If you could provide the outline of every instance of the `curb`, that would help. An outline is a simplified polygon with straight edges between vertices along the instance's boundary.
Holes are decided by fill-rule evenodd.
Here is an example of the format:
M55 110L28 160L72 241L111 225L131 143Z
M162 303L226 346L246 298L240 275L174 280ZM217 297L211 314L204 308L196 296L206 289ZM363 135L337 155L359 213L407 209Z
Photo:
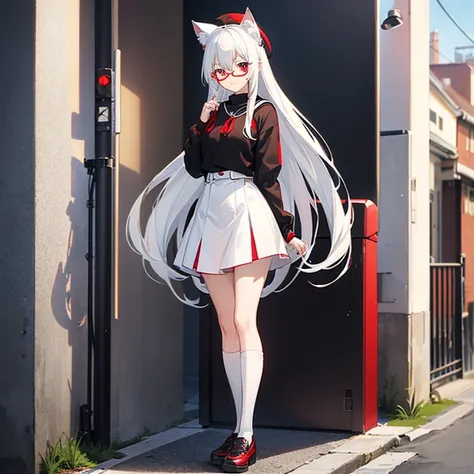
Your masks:
M414 440L445 429L464 417L468 416L474 412L474 405L467 403L459 403L419 428L400 427L383 425L370 430L364 435L355 436L333 450L317 459L292 471L291 474L350 474L386 453L395 447L407 445Z
M334 474L350 474L355 470L365 465L366 464L365 457L364 455L355 455L355 457L348 462L336 468L332 471L328 471L333 473Z
M395 435L364 434L350 439L335 449L315 460L296 469L291 473L306 474L349 474L385 453L399 444L399 437Z
M443 430L463 418L474 412L474 405L470 403L459 403L419 428L414 429L410 428L384 425L376 427L365 434L352 437L337 447L313 461L298 467L290 472L296 474L350 474L377 458L383 455L395 447L408 444L429 434ZM202 427L198 424L196 419L166 431L145 439L139 443L125 448L119 452L127 455L123 459L111 459L82 474L101 474L113 467L154 448L192 435L202 431Z
M291 472L291 474L295 473L308 474L314 473L321 474L351 474L356 469L364 465L364 454L341 454L333 453L331 454L326 454L311 463L304 465Z
M399 437L397 436L360 435L359 435L340 446L333 451L330 451L329 454L333 454L337 453L342 454L348 454L362 456L365 464L378 457L399 444ZM356 445L362 441L364 445L365 444L377 446L374 448L358 448ZM365 443L365 440L370 441L369 443ZM355 447L351 446L355 445Z
M474 412L474 405L467 403L461 403L456 405L422 426L411 431L405 434L406 442L403 442L404 445L415 440L423 437L431 433L441 431L449 427L459 420L468 416Z

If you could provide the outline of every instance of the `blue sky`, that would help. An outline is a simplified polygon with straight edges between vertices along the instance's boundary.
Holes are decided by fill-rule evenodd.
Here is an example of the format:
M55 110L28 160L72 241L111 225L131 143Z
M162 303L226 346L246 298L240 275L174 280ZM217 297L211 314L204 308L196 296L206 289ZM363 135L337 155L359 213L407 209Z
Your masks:
M442 55L448 58L440 57L440 62L448 62L447 58L454 62L454 48L457 46L474 45L463 35L446 15L435 0L430 0L430 24L431 30L437 29L439 33L439 50ZM474 39L474 0L440 0L446 9L462 28Z
M436 29L439 33L439 51L444 56L440 56L440 62L454 61L454 47L459 46L470 45L469 40L463 35L446 15L435 0L430 0L430 30ZM469 35L474 38L474 0L441 0L441 1L450 14ZM381 21L385 18L388 10L392 8L397 2L397 0L380 0L380 11Z

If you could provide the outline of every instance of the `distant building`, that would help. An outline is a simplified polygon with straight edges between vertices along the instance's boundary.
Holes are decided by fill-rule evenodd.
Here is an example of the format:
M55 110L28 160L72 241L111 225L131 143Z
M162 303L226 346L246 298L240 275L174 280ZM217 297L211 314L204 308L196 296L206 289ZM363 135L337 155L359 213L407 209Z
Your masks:
M467 63L455 63L451 64L435 64L430 67L435 76L432 81L441 92L445 94L457 109L457 125L456 129L457 159L445 161L442 165L442 179L441 246L441 257L443 261L458 261L461 253L465 254L466 258L465 298L466 305L464 310L474 303L474 237L474 172L474 67Z
M455 62L458 63L467 63L473 65L474 63L474 45L471 45L467 46L455 47Z
M430 76L430 200L430 255L433 262L443 262L443 243L445 239L443 235L443 204L445 196L443 194L443 170L452 168L458 156L457 149L457 119L459 108L447 93L442 82L431 71ZM449 195L449 191L444 191L447 195Z

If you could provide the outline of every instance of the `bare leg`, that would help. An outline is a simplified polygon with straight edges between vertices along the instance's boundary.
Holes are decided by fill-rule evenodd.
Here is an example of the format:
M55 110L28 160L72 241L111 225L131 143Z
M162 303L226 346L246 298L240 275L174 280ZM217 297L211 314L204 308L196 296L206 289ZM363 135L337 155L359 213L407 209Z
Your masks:
M236 425L234 431L236 434L240 428L240 424L242 404L242 389L241 368L240 345L239 337L234 322L235 299L234 282L234 277L233 273L222 275L203 275L207 287L217 312L222 336L222 352L224 367L232 393L234 401L236 414Z
M235 268L235 324L239 335L241 352L242 390L242 412L238 437L243 437L251 444L253 436L253 417L255 404L263 370L263 354L261 342L257 327L257 311L262 291L271 262L271 258L258 260L250 264Z
M239 337L241 351L253 350L262 351L262 346L257 327L257 311L261 295L271 262L271 257L253 262L250 264L237 267L234 272L235 280L235 323Z
M210 294L213 303L216 309L219 323L222 335L222 351L230 353L240 351L240 341L234 321L234 314L235 308L234 303L235 299L234 282L234 275L231 273L222 275L204 274L203 277Z

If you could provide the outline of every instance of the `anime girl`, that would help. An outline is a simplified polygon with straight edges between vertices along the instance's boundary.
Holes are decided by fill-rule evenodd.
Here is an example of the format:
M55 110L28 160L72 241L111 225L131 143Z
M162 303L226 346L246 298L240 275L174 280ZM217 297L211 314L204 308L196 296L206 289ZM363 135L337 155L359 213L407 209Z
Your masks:
M222 336L222 353L224 366L234 400L237 422L234 431L211 455L211 463L221 466L224 472L244 472L257 460L256 440L253 434L253 413L263 369L263 350L257 326L257 309L261 297L286 288L300 271L311 273L341 266L338 278L347 270L351 246L351 207L346 188L322 137L287 98L274 78L269 61L272 51L270 42L247 8L245 15L229 14L219 17L215 24L192 23L203 50L202 81L209 86L208 99L202 109L198 123L192 127L183 152L155 177L139 197L130 211L127 226L129 243L183 303L199 308L199 301L178 293L174 283L190 278L198 289L209 294L216 309ZM311 264L309 256L316 242L318 200L323 208L331 238L330 250L323 261ZM163 186L154 204L143 236L140 224L140 210L143 199L159 185ZM294 232L296 211L299 217L301 234L298 238ZM289 267L297 268L294 276L288 278Z

